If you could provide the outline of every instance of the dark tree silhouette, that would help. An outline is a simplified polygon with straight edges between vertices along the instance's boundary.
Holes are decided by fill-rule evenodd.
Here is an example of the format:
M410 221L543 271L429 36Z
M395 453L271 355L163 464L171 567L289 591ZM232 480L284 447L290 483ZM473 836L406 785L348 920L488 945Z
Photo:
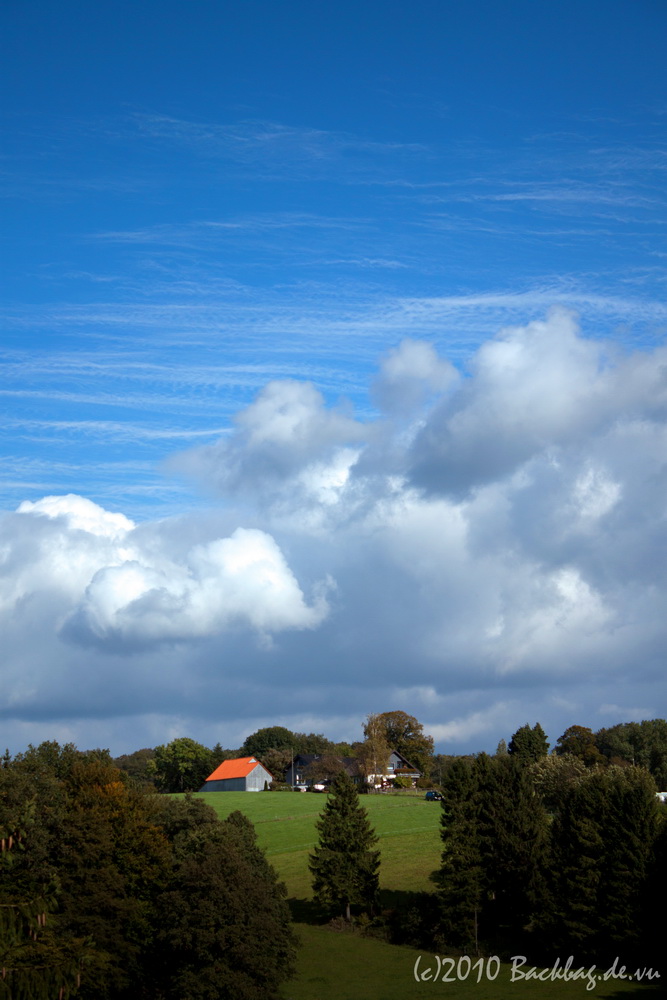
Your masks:
M372 849L378 839L369 822L366 810L360 806L355 785L345 772L341 772L333 782L323 813L316 825L320 835L319 843L310 857L309 867L312 874L315 898L329 910L344 912L347 919L351 920L351 905L372 906L377 894L379 882L378 873L380 852Z

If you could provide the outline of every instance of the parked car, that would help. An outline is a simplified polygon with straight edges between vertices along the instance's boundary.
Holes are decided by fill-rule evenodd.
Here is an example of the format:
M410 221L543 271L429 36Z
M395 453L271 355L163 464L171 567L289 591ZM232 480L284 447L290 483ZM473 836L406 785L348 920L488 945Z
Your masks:
M432 790L426 792L425 797L426 801L438 801L442 800L442 793Z

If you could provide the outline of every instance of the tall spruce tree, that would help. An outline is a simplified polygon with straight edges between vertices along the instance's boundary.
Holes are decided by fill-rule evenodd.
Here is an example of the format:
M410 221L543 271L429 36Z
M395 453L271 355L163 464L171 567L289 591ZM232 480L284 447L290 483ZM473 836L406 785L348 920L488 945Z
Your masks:
M523 942L532 929L533 917L540 910L545 889L542 875L547 845L548 816L540 798L536 793L527 768L520 759L507 755L495 759L482 754L475 761L479 794L478 833L486 894L482 917L482 929L489 941L493 940L499 948L514 947Z
M496 947L517 946L531 927L533 916L540 908L544 891L541 874L547 834L547 816L524 765L508 755L493 758L481 753L473 762L455 761L443 782L442 865L439 878L443 936L447 942L468 951L483 944Z
M356 787L347 773L341 772L332 783L324 810L316 825L320 835L319 843L309 858L309 868L313 877L313 887L315 898L330 911L344 912L347 920L351 919L351 906L371 907L376 898L379 884L378 875L380 852L372 849L378 838L371 826L366 811L359 803Z
M654 783L644 768L611 768L592 771L571 786L553 822L551 832L553 863L551 874L551 905L544 921L546 934L557 949L577 949L582 955L599 960L613 958L622 946L625 955L638 957L641 953L641 939L645 921L643 915L648 879L651 872L659 825Z
M452 763L442 782L442 798L441 835L443 843L442 862L438 880L441 915L441 933L446 943L477 954L479 947L479 934L478 925L484 890L484 872L482 866L478 824L479 802L479 782L472 761L459 758Z
M529 763L547 755L549 747L544 730L538 722L532 728L527 724L519 728L513 735L508 748L509 754L515 757L523 763Z

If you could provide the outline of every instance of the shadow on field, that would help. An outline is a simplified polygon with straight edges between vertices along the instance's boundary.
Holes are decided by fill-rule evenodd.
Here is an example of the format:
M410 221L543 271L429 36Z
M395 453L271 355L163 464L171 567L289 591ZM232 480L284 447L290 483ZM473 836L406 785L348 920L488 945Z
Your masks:
M309 924L318 925L328 922L328 917L322 911L319 905L312 900L291 897L287 901L291 914L292 921L296 923L304 923Z
M432 947L434 943L433 935L438 923L437 905L433 895L426 892L413 892L402 890L381 889L372 915L356 913L353 907L352 920L349 925L339 918L332 919L331 914L324 911L316 901L293 897L287 899L293 922L318 926L326 924L336 925L337 929L346 929L392 943L410 945L414 947Z
M648 997L664 997L667 995L665 986L647 983L634 989L628 989L620 990L613 988L610 990L605 989L601 992L595 991L595 996L600 1000L643 1000L647 1000Z

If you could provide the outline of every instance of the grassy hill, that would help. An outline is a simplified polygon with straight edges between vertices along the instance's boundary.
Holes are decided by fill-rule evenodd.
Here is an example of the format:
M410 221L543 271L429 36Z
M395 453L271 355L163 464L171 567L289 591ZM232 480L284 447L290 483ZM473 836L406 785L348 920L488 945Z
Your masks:
M628 1000L665 995L659 985L648 986L616 980L599 982L592 993L586 990L587 980L569 982L511 981L511 967L504 964L494 982L472 971L465 981L454 972L454 982L415 981L414 966L420 952L356 934L336 932L327 926L296 923L296 930L301 940L297 978L283 988L284 1000L420 1000L426 996L455 996L457 1000L580 1000L590 994L601 1000ZM255 793L202 793L201 797L223 818L238 808L254 823L261 846L287 886L296 913L299 900L311 899L310 877L307 866L308 854L317 841L315 824L327 798L323 795L269 792ZM421 796L407 795L364 796L361 800L380 839L381 858L380 881L384 893L432 891L434 887L429 875L439 868L441 847L439 832L440 810L438 803L426 802ZM436 966L434 957L423 954L420 970Z
M325 795L270 792L252 794L242 792L202 793L202 798L213 807L222 819L237 808L249 817L256 827L259 843L286 884L289 897L311 899L310 877L307 866L307 856L317 842L316 821L326 801ZM381 888L402 891L428 891L434 887L428 876L439 867L441 847L439 832L440 810L437 802L426 802L422 796L393 795L369 795L361 800L380 839L381 859Z

